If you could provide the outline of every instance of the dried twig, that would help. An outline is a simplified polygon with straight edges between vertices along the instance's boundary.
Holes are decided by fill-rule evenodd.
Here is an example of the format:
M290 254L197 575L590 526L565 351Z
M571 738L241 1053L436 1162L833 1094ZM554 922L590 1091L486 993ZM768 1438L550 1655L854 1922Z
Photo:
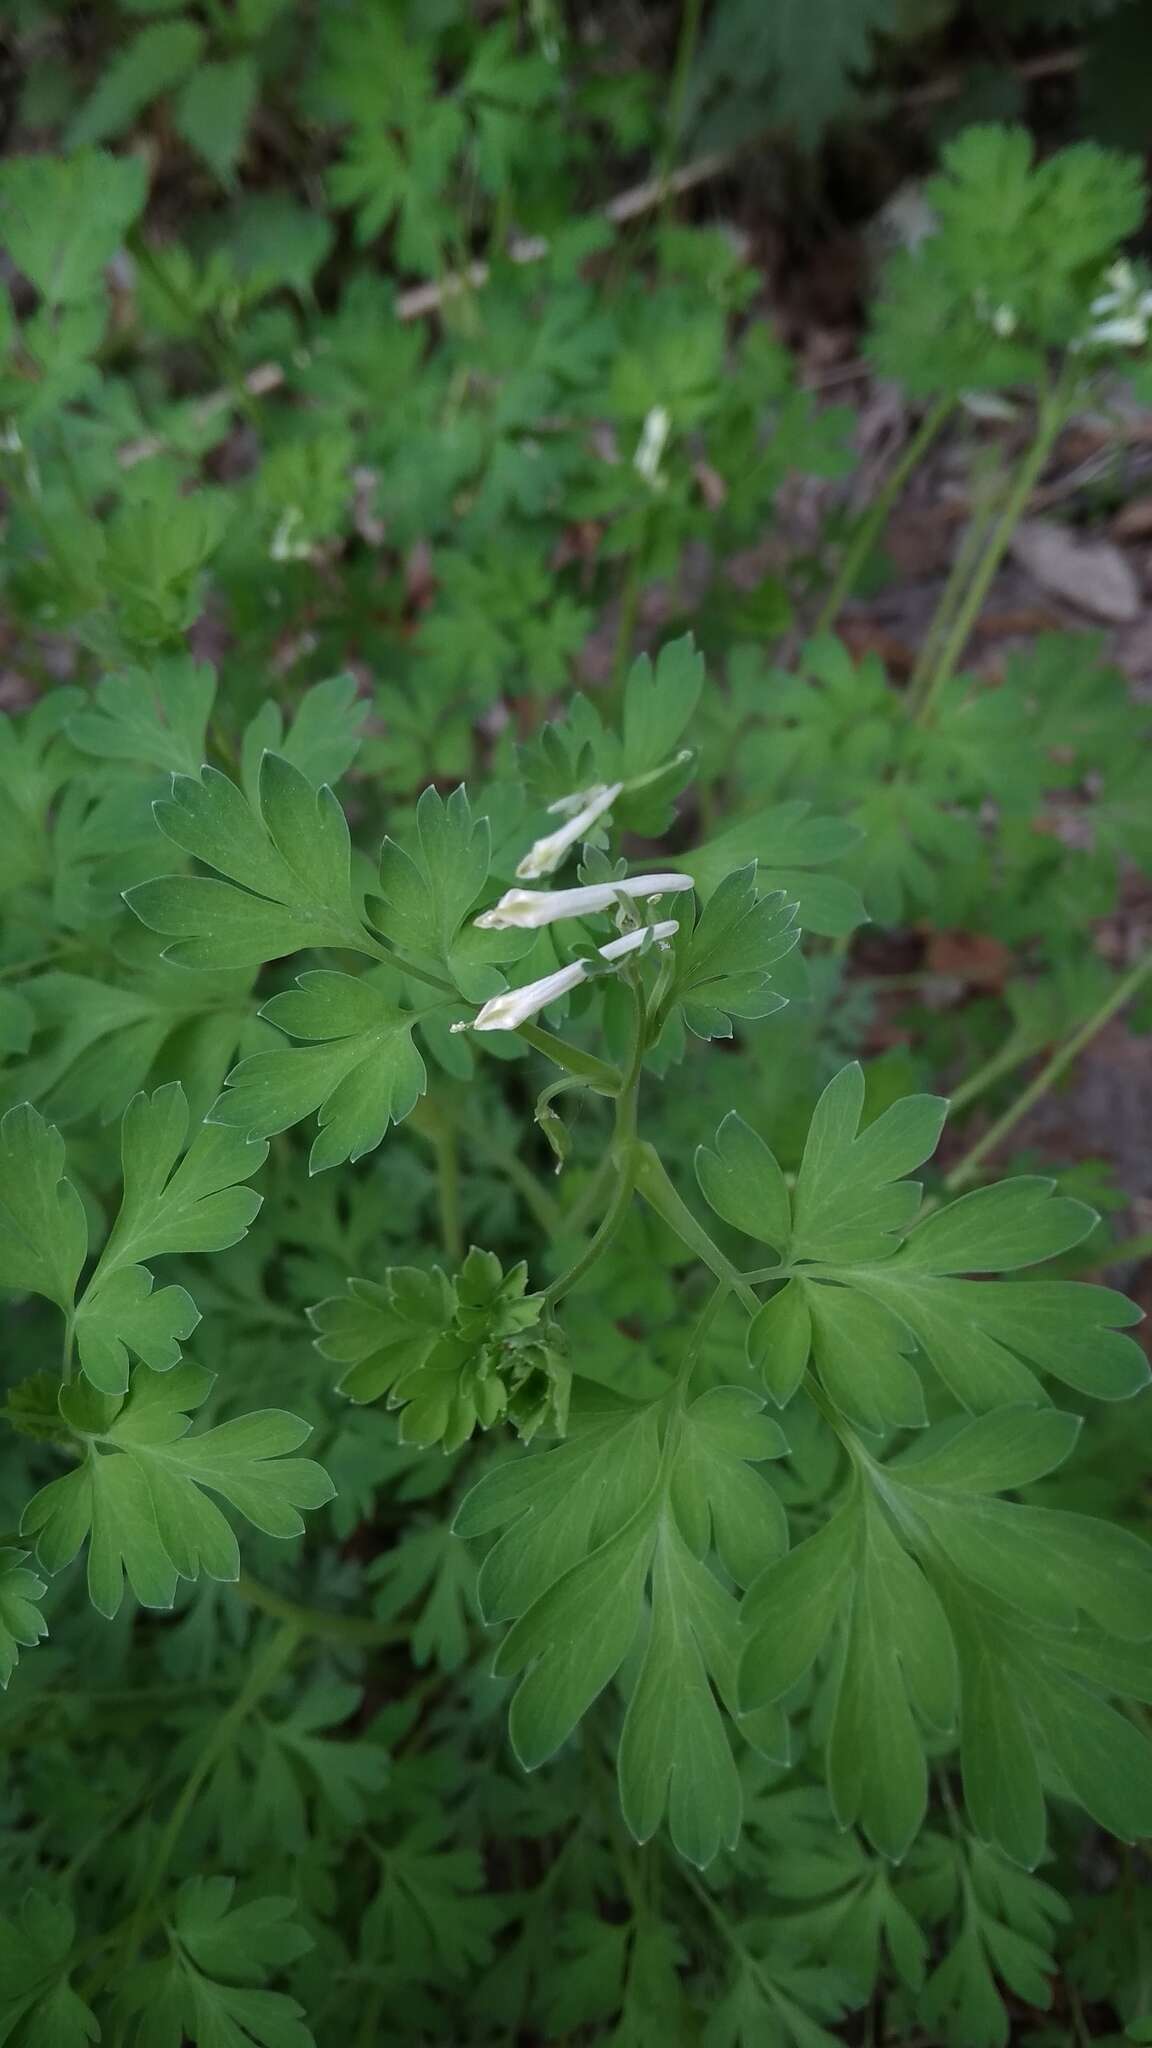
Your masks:
M603 217L618 227L657 207L667 192L677 196L718 175L733 159L736 151L704 154L664 178L654 177L621 192L603 208ZM490 276L489 265L478 261L438 281L416 286L400 294L394 305L399 321L411 322L436 312L447 300L483 286ZM287 373L284 366L271 361L253 368L243 379L243 389L252 397L264 396L284 385ZM122 445L118 455L119 467L127 470L163 451L166 445L162 436L148 435ZM513 263L526 265L543 260L551 247L544 236L514 237L507 252ZM236 402L238 389L226 386L205 396L193 415L198 425L205 425Z
M1049 78L1070 75L1082 67L1085 60L1084 51L1078 46L1024 60L1011 67L1013 75L1028 84ZM897 104L906 109L932 106L949 99L959 97L968 82L963 74L955 72L900 93Z
M653 176L621 192L602 209L602 218L619 227L658 207L668 195L677 196L713 179L733 164L738 150L707 152L666 176ZM441 280L413 287L398 296L395 307L397 319L407 323L435 313L450 299L483 286L490 276L489 265L479 261ZM1029 81L1071 73L1081 65L1084 53L1074 48L1026 60L1015 67L1017 76ZM899 104L906 109L929 106L959 95L966 82L961 74L951 74L899 95ZM264 396L284 385L287 374L285 366L270 361L251 370L243 380L243 390L252 397ZM122 445L118 457L120 467L127 470L163 451L167 444L161 436L148 435ZM513 237L507 252L512 262L525 265L544 260L551 246L545 236ZM228 386L206 395L193 414L198 425L204 425L237 402L237 388ZM838 373L826 381L840 381Z

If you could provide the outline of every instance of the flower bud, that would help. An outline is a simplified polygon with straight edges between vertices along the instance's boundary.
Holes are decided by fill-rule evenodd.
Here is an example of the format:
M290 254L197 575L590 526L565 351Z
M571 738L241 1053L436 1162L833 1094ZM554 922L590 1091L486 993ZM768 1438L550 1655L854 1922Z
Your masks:
M623 785L618 782L610 785L599 784L550 805L548 810L553 814L575 808L575 812L564 825L534 843L516 869L517 877L524 880L537 879L552 873L559 867L570 848L585 838L590 827L600 819L620 794Z

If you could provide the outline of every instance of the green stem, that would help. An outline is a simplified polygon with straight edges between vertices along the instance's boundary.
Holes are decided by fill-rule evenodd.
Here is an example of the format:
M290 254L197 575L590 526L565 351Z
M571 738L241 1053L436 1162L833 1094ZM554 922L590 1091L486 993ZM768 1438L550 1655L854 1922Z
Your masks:
M872 553L894 507L906 484L953 410L955 402L950 395L938 399L926 414L865 515L858 523L813 628L816 636L831 631L845 602L852 595L860 573Z
M262 1655L254 1661L245 1684L223 1715L182 1788L157 1847L142 1904L144 1909L158 1890L199 1793L238 1732L296 1654L303 1632L293 1619L285 1622L267 1641Z
M56 531L56 522L45 509L43 502L43 491L35 470L25 461L19 465L19 479L13 490L13 496L19 495L22 507L36 526L47 552L51 557L65 585L72 585L77 570L62 545ZM43 818L36 821L43 826ZM8 466L0 462L0 468Z
M560 1205L538 1179L532 1169L513 1153L491 1143L481 1134L473 1134L470 1130L469 1135L482 1155L491 1160L517 1193L538 1226L551 1238L560 1234L565 1225L564 1213Z
M713 1898L698 1876L687 1864L677 1861L673 1867L677 1875L692 1892L722 1939L739 1961L742 1967L762 1986L769 2011L777 2010L780 2002L778 1991L769 1978L764 1966L742 1940L728 1917Z
M612 673L612 703L618 706L621 702L634 641L642 578L642 549L639 543L631 552L621 599ZM644 524L646 529L648 519L645 513Z
M648 1037L648 1015L643 985L637 975L631 982L634 1007L634 1034L628 1069L616 1096L614 1129L610 1156L617 1176L616 1186L608 1207L589 1243L574 1261L545 1291L545 1306L550 1308L569 1291L600 1257L616 1233L630 1205L635 1185L639 1150L636 1137L639 1090Z
M668 1225L711 1271L735 1294L749 1314L756 1315L761 1305L746 1277L735 1267L684 1203L671 1181L655 1148L649 1142L641 1142L637 1148L636 1188Z
M67 948L61 946L55 946L30 959L10 962L0 967L0 980L31 974L46 966L51 966Z
M1008 493L988 543L943 642L935 668L914 715L918 724L929 724L940 695L950 681L961 658L994 577L1008 549L1012 536L1065 422L1067 403L1059 388L1041 402L1036 435Z
M630 1205L636 1182L635 1148L631 1147L618 1163L616 1187L609 1205L595 1233L580 1255L545 1291L545 1304L552 1308L584 1275L600 1257L615 1234Z
M955 1115L984 1093L998 1081L1028 1059L1035 1047L1022 1043L1018 1034L1013 1033L999 1049L950 1094L950 1114Z
M239 408L254 425L259 423L259 411L245 381L244 367L234 344L218 330L213 319L206 319L200 310L170 277L140 229L136 228L128 231L126 242L129 252L190 328L222 382L232 390Z
M384 1987L376 1985L368 1988L365 1997L362 2021L357 2040L360 2048L374 2048L380 2037L380 2027L384 2012L386 1993Z
M1089 1270L1099 1270L1141 1263L1152 1257L1152 1231L1141 1233L1104 1245L1098 1255L1084 1261Z
M587 1183L563 1219L562 1233L565 1237L574 1236L584 1229L600 1208L611 1180L613 1169L611 1154L605 1151L589 1175Z
M1109 1021L1125 1006L1152 972L1152 947L1143 956L1085 1022L1050 1058L1017 1099L964 1156L945 1178L944 1187L947 1193L961 1187L971 1178L986 1156L995 1149L1025 1115L1056 1083L1080 1053Z
M726 1279L720 1278L702 1311L683 1354L677 1374L677 1385L682 1398L690 1384L692 1374L709 1330L732 1290L731 1283Z
M518 1036L535 1050L543 1054L564 1070L587 1080L600 1092L609 1096L618 1096L622 1086L622 1076L618 1069L540 1027L530 1024L518 1026Z
M58 1874L59 1891L67 1897L84 1867L114 1834L120 1834L123 1841L123 1831L151 1801L155 1795L155 1780L150 1778L145 1790L101 1826L83 1845Z
M1092 2048L1092 2036L1088 2028L1080 1998L1074 1986L1069 1986L1070 2011L1074 2026L1076 2048Z
M350 1646L377 1647L405 1641L411 1632L407 1627L384 1624L368 1616L334 1614L299 1603L265 1586L246 1573L242 1573L234 1589L251 1606L268 1616L289 1624L301 1634Z
M973 488L973 503L970 517L959 542L941 596L922 642L907 686L906 703L914 711L922 696L943 640L955 617L960 600L987 540L998 503L997 480L982 479Z
M465 1000L450 981L418 965L362 928L361 937L355 942L350 941L352 950L364 951L393 970L443 993L457 1003L463 1004Z
M644 1142L637 1148L640 1155L636 1186L641 1195L724 1284L725 1290L733 1293L750 1316L756 1316L762 1305L751 1284L753 1280L775 1280L785 1276L789 1268L772 1268L749 1274L736 1268L680 1198L653 1146ZM857 1442L849 1424L827 1397L811 1370L805 1376L804 1386L808 1396L847 1449L852 1450Z
M408 1119L431 1146L436 1163L441 1245L447 1260L458 1266L464 1254L464 1242L460 1210L460 1172L457 1139L458 1124L433 1097L425 1096Z
M460 1208L460 1174L459 1159L454 1129L447 1125L436 1142L438 1196L441 1236L444 1252L453 1265L458 1265L463 1258L465 1246Z
M698 42L702 13L702 0L683 0L679 29L659 173L663 185L660 208L660 225L664 226L671 197L669 182L680 140L689 80Z
M263 1654L254 1661L244 1686L220 1719L184 1784L159 1840L141 1894L126 1929L122 1965L124 1975L132 1968L138 1949L152 1917L154 1905L181 1835L200 1792L243 1724L291 1661L299 1646L302 1632L295 1622L286 1622L266 1643ZM110 1973L107 1965L100 1975L100 1983Z
M622 1160L623 1152L634 1149L637 1128L639 1092L644 1057L648 1046L648 1019L645 992L637 971L633 969L630 979L633 1007L634 1034L629 1066L616 1101L614 1136L614 1148Z

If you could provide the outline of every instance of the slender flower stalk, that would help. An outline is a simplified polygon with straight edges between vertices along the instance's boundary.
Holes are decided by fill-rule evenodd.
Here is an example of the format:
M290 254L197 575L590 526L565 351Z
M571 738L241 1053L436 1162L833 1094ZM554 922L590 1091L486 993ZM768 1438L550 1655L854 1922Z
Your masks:
M565 824L534 843L516 869L517 878L524 880L535 880L555 872L572 846L582 841L591 827L606 813L621 793L623 783L597 784L572 796L563 798L549 806L550 815L574 810Z
M563 919L578 918L612 909L620 897L648 900L664 895L694 888L693 878L687 874L672 872L628 877L613 882L557 891L535 891L512 888L496 904L473 920L478 928L489 930L539 928Z
M522 987L507 991L487 1001L470 1024L458 1023L451 1028L455 1033L471 1028L480 1031L514 1030L576 987L587 977L587 960L577 960L567 966ZM612 962L637 950L649 939L659 943L671 938L679 928L676 920L667 920L623 935L598 949L601 959Z

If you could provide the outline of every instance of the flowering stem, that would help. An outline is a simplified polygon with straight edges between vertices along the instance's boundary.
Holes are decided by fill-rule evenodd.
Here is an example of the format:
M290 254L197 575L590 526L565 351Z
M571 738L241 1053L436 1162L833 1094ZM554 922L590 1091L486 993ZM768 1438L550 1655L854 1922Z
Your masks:
M965 588L986 543L1001 495L1004 478L974 473L970 489L970 516L957 546L943 590L920 647L906 690L906 703L911 711L916 711L944 638L954 619Z
M1015 478L976 570L944 640L935 667L914 714L918 724L929 724L939 698L954 674L995 575L1007 551L1016 528L1064 424L1067 408L1065 395L1059 389L1047 395L1041 403L1036 436Z
M617 705L621 701L627 673L630 665L639 605L643 568L643 546L648 522L646 514L643 520L640 540L630 553L620 604L612 676L612 698Z
M640 1148L636 1136L639 1090L644 1057L648 1043L649 1020L643 985L637 975L631 981L634 1006L634 1036L628 1070L616 1095L615 1119L610 1156L617 1178L613 1196L591 1240L574 1262L545 1291L545 1304L551 1308L597 1260L614 1237L630 1205L635 1185Z
M858 523L813 628L816 635L832 631L844 604L853 593L859 576L873 551L895 504L908 481L954 408L955 401L949 396L942 396L928 411L867 511Z
M998 1050L950 1094L950 1115L956 1115L983 1094L1001 1078L1026 1061L1037 1048L1014 1033Z
M689 81L698 43L702 12L702 0L683 0L679 30L659 174L661 184L660 225L665 226L672 194L669 182L681 136Z
M617 1184L610 1203L596 1231L584 1250L568 1268L545 1290L544 1299L546 1307L551 1308L580 1280L602 1254L614 1236L630 1205L636 1182L636 1149L633 1145L617 1163Z
M989 1152L993 1151L1032 1107L1051 1089L1082 1050L1127 1003L1152 972L1152 948L1149 948L1131 970L1120 980L1106 999L1075 1033L1055 1052L1007 1111L997 1120L949 1173L943 1185L948 1193L960 1188L970 1179Z

